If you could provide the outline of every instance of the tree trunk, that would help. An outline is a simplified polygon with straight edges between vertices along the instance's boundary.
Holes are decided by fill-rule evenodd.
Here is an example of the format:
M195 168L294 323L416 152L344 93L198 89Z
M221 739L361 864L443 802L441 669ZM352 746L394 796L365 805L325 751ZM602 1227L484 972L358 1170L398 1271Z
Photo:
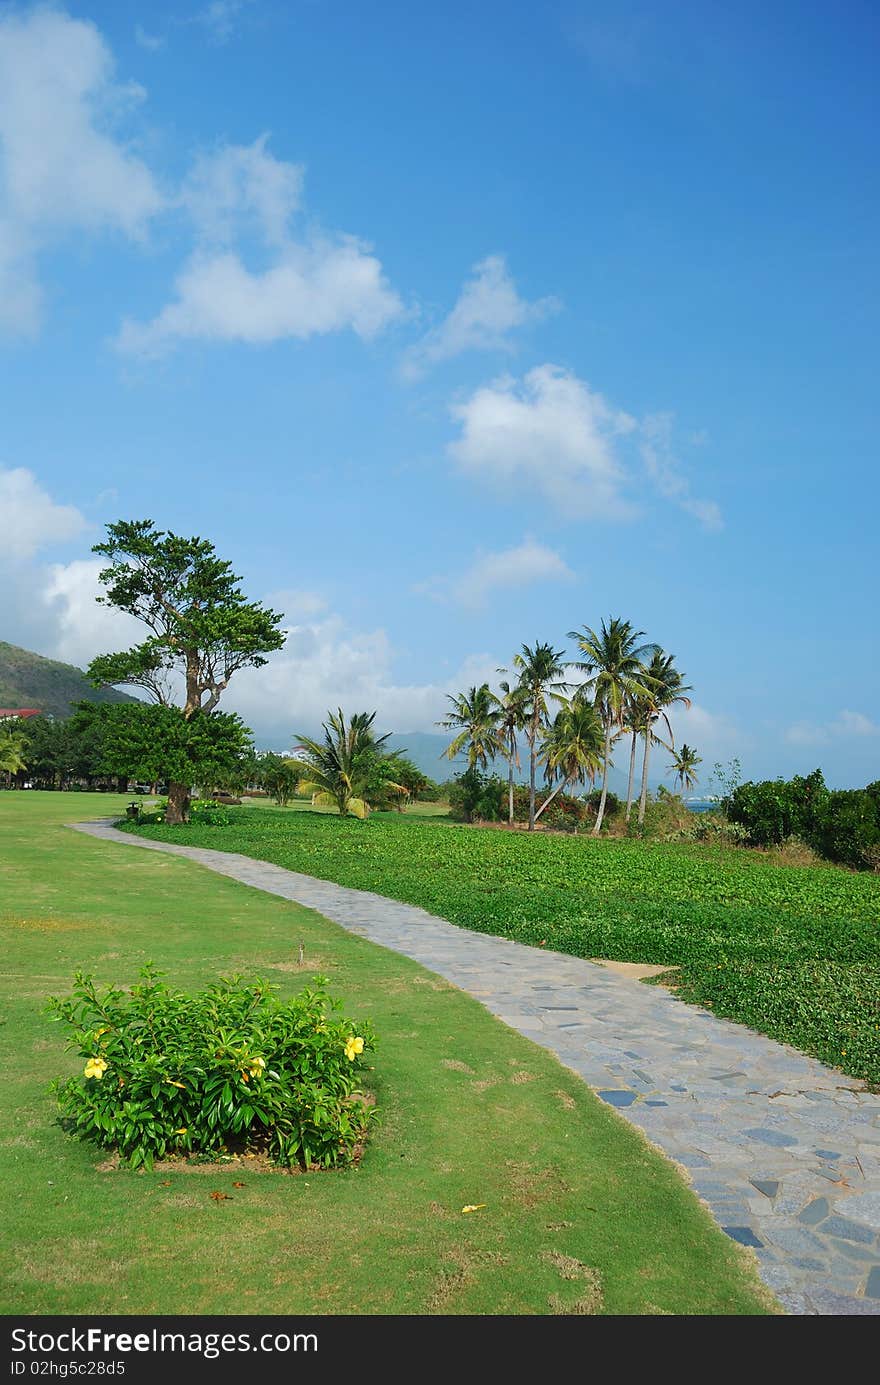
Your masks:
M607 781L610 757L612 723L609 720L606 726L602 791L595 825L593 831L593 835L599 835L604 816L607 794Z
M188 822L189 818L190 796L190 789L188 785L179 781L170 781L168 788L168 803L165 816L166 823L170 825L178 825Z
M637 733L634 729L632 736L627 795L626 812L625 818L629 823L631 813L633 794L634 770L636 753Z
M651 733L649 725L645 733L645 744L638 818L638 825L643 826L647 799L649 756L650 758Z
M514 769L515 737L513 732L511 732L510 754L509 759L508 792L509 825L513 825L514 821Z
M557 795L561 791L565 789L571 781L570 779L563 779L552 791L541 805L536 814L535 821L536 821Z
M536 749L537 727L533 726L530 742L530 774L529 797L529 812L528 831L534 831L535 823L535 786L536 764Z

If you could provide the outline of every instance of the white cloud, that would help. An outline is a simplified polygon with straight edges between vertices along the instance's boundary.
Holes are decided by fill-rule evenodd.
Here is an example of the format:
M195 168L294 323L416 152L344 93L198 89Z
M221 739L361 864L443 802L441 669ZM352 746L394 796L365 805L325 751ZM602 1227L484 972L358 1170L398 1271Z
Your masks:
M823 745L842 738L880 736L880 726L862 713L846 709L839 713L835 720L820 724L804 721L790 725L785 734L785 739L792 744L802 746Z
M509 334L517 328L541 319L558 310L559 302L550 296L531 303L520 297L503 256L493 255L476 264L453 309L441 324L427 333L405 356L403 369L405 375L414 379L426 365L446 359L470 350L510 349Z
M286 738L291 745L296 734L311 733L326 719L327 711L341 705L347 712L376 710L382 730L437 732L436 722L447 712L446 694L461 687L493 679L500 660L487 654L471 656L443 683L397 683L393 670L394 654L388 635L382 628L367 632L352 631L338 615L330 614L324 619L291 626L285 646L260 669L241 671L233 680L222 704L228 709L238 711L264 740Z
M133 239L142 238L150 220L163 206L163 197L148 167L117 134L118 119L144 96L140 88L115 81L112 55L95 26L46 7L0 17L0 306L0 324L8 331L32 334L39 329L43 304L36 266L40 252L69 234L119 232Z
M267 600L267 605L274 610L278 611L291 623L318 615L327 610L328 602L320 593L303 589L281 589L270 594Z
M57 504L39 484L33 473L24 468L0 469L0 523L2 527L2 551L6 559L28 559L43 548L78 537L86 527L86 520L74 506Z
M699 520L706 529L716 531L723 527L721 512L716 502L695 497L691 493L689 481L683 474L672 449L673 416L668 413L657 413L646 417L641 424L641 454L647 473L659 493Z
M212 41L220 45L227 43L234 35L239 25L241 13L251 0L212 0L209 4L195 15L195 22L203 25Z
M507 376L477 390L467 401L453 405L450 413L461 427L461 436L448 447L451 456L465 474L488 481L506 494L514 490L540 496L571 517L626 518L633 512L623 494L627 478L616 452L616 440L638 428L635 418L611 406L573 373L548 363L529 372L520 382Z
M52 656L80 667L87 665L95 655L127 648L142 641L146 633L144 626L133 617L112 607L98 603L96 598L104 591L98 580L98 573L105 565L104 560L95 558L50 565L42 599L53 615L55 627Z
M250 146L225 146L212 153L199 155L185 181L180 199L191 217L200 238L208 243L229 247L244 230L252 229L270 246L286 245L290 218L300 208L305 171L302 166L276 159L267 149L268 135L264 134Z
M163 36L153 35L146 31L139 23L135 28L135 39L138 46L149 52L156 52L164 48L166 41Z
M485 607L489 598L494 592L532 586L536 583L548 581L572 581L575 575L557 552L527 537L520 545L505 550L481 554L465 572L453 579L444 577L431 579L415 588L439 599L451 599L466 607L476 610Z
M125 352L158 356L183 340L232 341L259 344L350 329L363 338L371 337L403 312L401 301L387 281L380 263L365 243L352 236L312 233L297 241L289 224L300 205L303 169L269 155L264 135L251 146L231 146L199 159L180 197L193 222L198 245L176 280L176 298L146 324L125 320L116 344ZM244 262L239 242L245 238L259 242L262 267L252 271ZM263 268L267 252L273 261Z

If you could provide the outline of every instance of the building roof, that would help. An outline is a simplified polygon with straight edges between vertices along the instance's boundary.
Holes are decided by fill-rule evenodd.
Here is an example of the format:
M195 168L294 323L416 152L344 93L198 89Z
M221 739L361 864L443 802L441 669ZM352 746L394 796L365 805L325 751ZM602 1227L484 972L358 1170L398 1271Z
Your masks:
M14 718L25 718L42 714L40 709L32 708L0 708L0 720Z

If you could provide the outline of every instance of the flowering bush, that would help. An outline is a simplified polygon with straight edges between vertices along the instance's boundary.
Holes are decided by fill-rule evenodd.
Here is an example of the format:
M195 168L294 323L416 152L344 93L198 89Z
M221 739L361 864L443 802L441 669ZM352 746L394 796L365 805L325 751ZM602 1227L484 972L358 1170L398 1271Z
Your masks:
M170 988L151 964L128 993L112 987L100 994L90 976L76 972L72 997L49 1000L53 1017L71 1028L70 1045L86 1060L82 1075L55 1084L63 1126L104 1148L115 1150L133 1167L151 1167L156 1158L194 1153L211 1156L229 1150L265 1153L281 1166L324 1167L350 1165L374 1112L356 1092L363 1054L375 1047L371 1027L336 1017L338 1005L326 992L324 977L287 1003L279 1000L273 988L262 980L223 979L193 996Z
M190 805L190 822L197 824L216 826L228 826L232 820L226 807L209 799L194 799ZM168 803L167 798L159 801L153 810L139 813L137 820L139 825L164 824Z

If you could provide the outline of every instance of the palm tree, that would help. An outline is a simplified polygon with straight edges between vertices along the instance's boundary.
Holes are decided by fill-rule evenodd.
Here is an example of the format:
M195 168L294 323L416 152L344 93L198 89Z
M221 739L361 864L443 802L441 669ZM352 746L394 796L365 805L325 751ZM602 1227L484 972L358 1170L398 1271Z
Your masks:
M505 743L499 728L500 704L487 683L456 695L446 695L453 707L438 725L449 730L459 730L444 753L449 760L455 759L467 746L468 768L485 770L498 753L505 753Z
M499 715L498 728L504 743L504 755L508 762L508 803L509 825L514 823L514 769L520 766L518 742L518 733L524 728L526 713L526 700L524 692L520 685L503 681L499 684L502 695L498 700L499 706ZM507 672L503 668L497 672Z
M677 785L679 789L685 788L691 790L697 783L696 767L702 763L702 759L697 754L695 749L683 743L679 751L673 753L673 762L668 768L674 772Z
M603 622L599 633L588 627L568 633L584 657L574 665L588 676L579 694L582 698L590 691L603 723L605 733L602 790L594 831L597 836L601 829L606 804L608 771L611 763L611 747L615 732L619 733L622 728L627 709L635 699L647 695L650 687L644 661L656 651L657 647L654 643L639 643L645 632L634 630L630 622L619 618L610 618L608 623Z
M535 824L535 785L539 735L549 720L548 698L560 700L568 685L561 679L566 670L562 650L557 651L548 643L536 643L533 648L523 644L519 653L514 656L513 664L519 673L519 684L524 706L524 729L530 752L529 811L528 831L533 831Z
M6 772L10 785L13 777L27 767L26 753L28 745L28 739L21 727L10 720L0 722L0 772Z
M661 744L674 753L674 737L666 709L679 703L688 708L692 705L686 694L692 688L684 683L683 677L674 666L674 655L667 655L661 649L656 649L648 669L648 688L644 699L642 723L640 729L644 739L644 750L638 820L639 826L643 825L646 810L650 751L652 744ZM671 740L668 745L653 731L654 724L662 719L665 724Z
M545 765L545 774L549 782L554 778L558 779L556 786L537 810L535 817L536 822L558 793L565 790L572 783L594 782L596 774L601 767L604 738L604 728L594 706L582 700L566 699L543 738L541 758Z
M625 820L629 822L632 808L637 742L646 713L643 705L644 700L636 696L628 699L624 715L625 729L631 737L627 791Z
M370 767L385 754L383 747L390 733L377 738L372 729L376 714L357 713L352 716L347 727L343 711L340 707L335 714L328 714L328 720L322 727L325 736L322 741L300 736L293 750L303 756L290 762L301 776L299 790L312 793L312 801L317 806L335 805L342 816L352 815L360 819L366 818L369 808L366 795Z

